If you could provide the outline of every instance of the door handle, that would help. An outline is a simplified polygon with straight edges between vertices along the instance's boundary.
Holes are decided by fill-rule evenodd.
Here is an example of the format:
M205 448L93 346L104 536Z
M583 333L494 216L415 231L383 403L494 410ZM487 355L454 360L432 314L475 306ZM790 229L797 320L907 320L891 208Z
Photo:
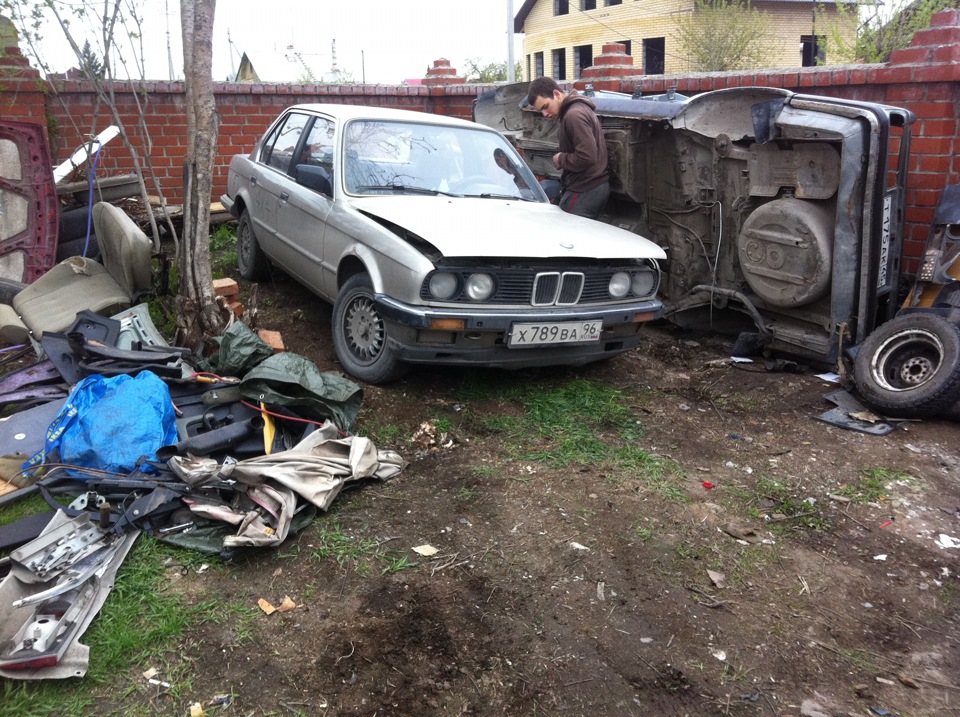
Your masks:
M258 181L258 179L256 175L250 177L250 182L252 185L256 185Z
M289 193L285 192L281 192L279 195L279 199L284 202L288 201L289 199Z

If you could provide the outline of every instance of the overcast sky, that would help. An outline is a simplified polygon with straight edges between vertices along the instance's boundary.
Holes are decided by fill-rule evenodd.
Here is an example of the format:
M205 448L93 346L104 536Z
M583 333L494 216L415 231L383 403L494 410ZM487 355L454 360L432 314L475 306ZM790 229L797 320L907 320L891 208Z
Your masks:
M511 9L515 16L523 0L219 0L216 8L213 79L224 80L238 69L241 55L246 52L262 81L296 81L309 71L320 80L332 69L334 42L337 68L357 82L396 84L408 79L422 79L434 60L446 57L461 75L466 73L466 60L475 59L482 65L507 61L509 39L514 40L514 61L520 61L522 36L512 34ZM171 61L175 78L183 78L178 0L146 0L146 19L144 26L145 63L147 79L169 79ZM58 27L52 25L45 30L44 52L53 71L63 71L77 64ZM78 44L88 37L96 49L96 33L74 20L71 27ZM77 5L80 0L62 1L60 6Z

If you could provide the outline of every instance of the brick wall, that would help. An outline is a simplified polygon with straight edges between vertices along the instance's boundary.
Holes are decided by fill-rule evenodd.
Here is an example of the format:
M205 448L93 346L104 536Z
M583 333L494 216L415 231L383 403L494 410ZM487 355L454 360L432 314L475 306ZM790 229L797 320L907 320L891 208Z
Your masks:
M960 143L958 137L960 106L960 10L947 10L934 16L928 29L918 32L911 47L895 52L890 64L850 65L740 72L645 76L636 74L633 59L604 48L604 60L597 56L578 87L590 82L600 90L662 92L673 86L686 95L727 87L772 86L799 92L886 103L911 109L916 115L907 198L905 249L908 257L918 257L943 186L960 183ZM221 123L212 199L216 200L224 190L229 159L235 153L246 152L283 107L302 102L326 102L379 105L470 118L472 99L491 86L466 84L446 60L436 60L422 86L341 85L215 84ZM112 122L102 107L98 111L94 89L81 81L62 81L50 89L15 50L0 51L0 106L5 117L28 119L48 127L54 156L63 161L88 133L100 130ZM186 143L182 83L148 82L140 92L119 84L114 91L132 143L145 154L147 138L138 130L136 99L145 103L151 146L149 153L162 194L170 205L182 202L182 164ZM100 177L128 171L133 163L117 138L102 151L98 171ZM906 268L911 271L915 264L908 260Z
M316 85L249 83L215 83L215 97L221 121L218 139L218 161L214 171L214 200L218 199L226 188L226 175L230 158L234 154L248 152L270 123L285 108L293 104L326 102L342 104L361 104L443 114L470 119L473 97L488 86L463 85L463 77L459 84L438 86ZM182 170L186 147L185 90L181 82L147 82L136 93L132 87L119 85L115 88L116 105L130 141L141 157L149 157L153 173L160 185L159 191L148 183L148 190L153 194L162 193L168 204L182 203ZM84 137L114 123L106 109L98 103L93 86L83 81L55 81L46 96L34 88L33 96L41 101L33 117L38 122L50 121L52 154L62 160L84 141ZM117 138L103 148L98 161L97 176L108 176L131 172L134 166L132 157ZM142 131L138 121L140 104L144 107L147 119L147 133ZM7 96L0 87L0 97Z

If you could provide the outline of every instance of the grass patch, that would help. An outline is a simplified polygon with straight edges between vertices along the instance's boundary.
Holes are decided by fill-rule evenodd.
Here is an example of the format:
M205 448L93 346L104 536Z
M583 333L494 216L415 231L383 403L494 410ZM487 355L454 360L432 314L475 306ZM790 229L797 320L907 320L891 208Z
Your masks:
M480 419L480 428L499 434L511 459L536 462L559 468L575 464L605 467L615 482L641 481L648 489L672 500L683 501L684 495L680 481L683 473L677 464L648 452L640 446L642 426L620 390L589 380L577 379L556 384L545 382L531 382L517 376L505 379L499 374L471 374L462 388L460 398L467 401L493 399L512 402L523 410L517 415L498 415Z
M21 519L29 516L45 512L51 508L42 496L38 493L26 497L16 501L4 507L0 512L0 526L8 525Z
M765 570L773 563L777 561L778 557L772 546L760 544L752 544L744 547L740 552L732 568L729 572L729 578L731 582L747 583L753 577Z
M342 569L351 568L360 575L385 574L400 571L411 567L408 556L402 551L385 549L382 543L375 539L352 534L339 523L331 522L320 526L313 537L313 541L317 546L312 553L313 558L319 560L333 559Z
M491 466L472 466L469 471L475 475L481 477L493 477L497 476L502 472L501 469Z
M379 447L392 446L398 446L401 442L401 431L400 427L394 424L383 423L374 417L364 420L358 427L358 435L362 435L368 438Z
M118 571L115 584L100 613L79 640L90 647L89 671L83 680L42 681L31 682L8 680L0 681L0 716L39 717L53 714L82 716L90 714L94 691L100 688L125 682L130 673L142 670L151 662L162 662L170 654L175 654L177 645L189 627L208 618L216 601L188 604L181 595L164 589L168 559L183 563L183 552L141 535Z
M830 528L830 522L823 514L817 503L795 496L783 482L775 479L761 477L757 479L756 488L758 495L772 502L773 506L765 511L765 517L769 522L769 527L774 534L781 534L789 529L799 527L817 530L826 530Z
M238 258L236 244L237 238L235 225L223 223L216 226L215 230L211 233L209 242L213 278L223 278L225 274L236 267Z
M478 491L476 488L460 487L455 493L455 497L459 500L466 502L471 500L478 495Z
M867 468L861 470L862 478L854 485L844 487L836 491L837 494L849 498L853 504L859 505L878 502L886 498L888 485L893 482L900 482L907 483L912 481L912 477L906 472L879 468Z

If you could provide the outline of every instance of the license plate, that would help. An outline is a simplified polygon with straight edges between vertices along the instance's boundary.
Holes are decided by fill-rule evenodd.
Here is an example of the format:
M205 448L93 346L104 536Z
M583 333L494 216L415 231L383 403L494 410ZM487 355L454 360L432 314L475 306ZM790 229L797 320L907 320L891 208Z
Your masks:
M602 320L586 321L554 322L542 323L514 323L507 341L509 347L536 345L570 343L590 342L599 340L602 327Z

